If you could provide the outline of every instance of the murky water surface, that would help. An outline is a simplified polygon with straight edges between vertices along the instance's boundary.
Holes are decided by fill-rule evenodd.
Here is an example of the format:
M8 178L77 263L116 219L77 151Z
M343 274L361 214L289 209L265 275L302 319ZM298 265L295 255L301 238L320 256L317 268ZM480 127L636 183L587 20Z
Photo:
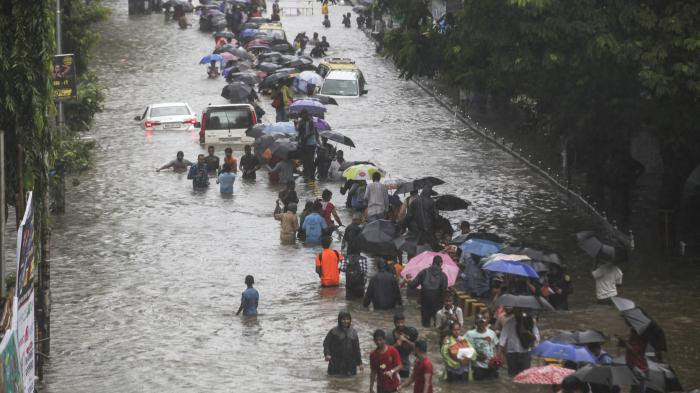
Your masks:
M54 233L52 351L45 378L47 392L319 392L367 392L368 372L351 379L327 378L320 343L341 309L351 310L365 359L372 348L370 332L377 327L391 328L391 313L368 312L358 304L345 302L343 289L320 289L313 265L314 248L279 245L278 223L271 218L278 188L269 185L261 172L256 183L236 183L234 197L222 197L214 186L206 192L195 192L185 175L153 171L182 149L190 160L203 150L190 132L160 132L148 136L130 120L152 102L187 101L198 113L209 103L225 103L219 95L224 81L206 79L205 68L196 63L213 48L213 37L193 29L182 31L159 15L127 17L126 1L111 0L112 20L99 27L103 38L94 63L102 82L109 87L106 110L97 117L93 133L99 142L94 169L79 178L80 184L70 188L66 215L58 219ZM374 47L360 30L342 28L340 13L350 12L350 7L331 7L332 29L323 29L320 15L283 18L289 39L301 31L329 36L332 56L354 57L368 80L369 95L330 108L327 118L335 129L352 137L359 148L345 151L348 159L373 159L395 177L439 176L448 182L437 190L460 195L474 203L468 212L447 215L454 223L466 218L480 229L492 230L521 240L547 244L567 255L575 273L576 286L571 313L543 317L541 325L546 334L555 328L597 327L612 333L624 333L624 323L610 310L594 304L589 262L576 248L571 236L576 231L596 227L590 220L571 209L561 194L515 159L471 133L413 83L400 80L392 63L375 55ZM667 269L658 268L658 273L629 274L627 294L646 307L667 330L671 352L669 358L687 382L697 385L700 380L694 373L700 346L695 323L700 317L695 301L699 291L694 280L670 280ZM245 274L254 274L261 296L260 315L255 321L235 317ZM467 386L485 392L521 391L525 388L503 381ZM413 302L406 311L412 324L418 326L419 311ZM434 363L439 364L434 333L421 330L431 340ZM336 205L343 205L336 183L324 185L336 193ZM314 191L299 186L300 198L311 198ZM464 391L438 382L437 391ZM268 114L275 114L266 100Z

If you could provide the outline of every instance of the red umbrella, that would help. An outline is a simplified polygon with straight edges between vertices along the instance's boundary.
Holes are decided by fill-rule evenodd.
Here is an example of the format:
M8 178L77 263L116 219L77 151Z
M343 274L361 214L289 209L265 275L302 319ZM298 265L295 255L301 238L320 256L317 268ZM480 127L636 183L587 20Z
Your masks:
M549 366L535 367L524 370L513 378L513 382L524 384L551 385L557 385L561 384L564 378L565 378L576 371L574 370L552 365L547 365Z

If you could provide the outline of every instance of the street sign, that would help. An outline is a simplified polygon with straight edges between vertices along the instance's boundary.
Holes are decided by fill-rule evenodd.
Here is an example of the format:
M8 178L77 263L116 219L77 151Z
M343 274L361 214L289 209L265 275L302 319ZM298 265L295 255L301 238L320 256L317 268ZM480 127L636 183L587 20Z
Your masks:
M73 54L60 54L54 56L52 75L52 82L54 93L54 99L62 101L77 99L77 79Z

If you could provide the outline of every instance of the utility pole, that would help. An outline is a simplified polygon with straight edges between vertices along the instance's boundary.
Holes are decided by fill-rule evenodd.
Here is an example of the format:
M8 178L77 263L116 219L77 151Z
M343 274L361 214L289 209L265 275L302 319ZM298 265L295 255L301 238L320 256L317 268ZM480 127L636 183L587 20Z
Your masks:
M56 173L58 177L58 183L56 187L54 198L56 213L65 213L65 178L62 168L55 168L57 169ZM63 54L62 41L61 0L56 0L56 42L57 54ZM65 124L64 107L63 102L60 98L57 103L58 118L57 125L57 135L60 139L63 133L63 128Z
M5 246L6 242L5 231L6 213L5 206L5 157L4 134L4 130L0 128L0 297L5 297L5 271L4 267L5 261Z
M62 54L63 52L62 46L61 13L61 0L56 0L56 42L57 54ZM64 120L63 102L59 99L57 104L58 114L58 127L60 133L60 128L64 125L65 119Z

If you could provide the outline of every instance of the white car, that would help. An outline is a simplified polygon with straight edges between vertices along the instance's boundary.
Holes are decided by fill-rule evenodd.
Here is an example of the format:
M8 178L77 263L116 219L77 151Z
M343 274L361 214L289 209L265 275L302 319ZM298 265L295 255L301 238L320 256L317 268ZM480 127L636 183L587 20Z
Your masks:
M338 98L347 98L358 97L367 93L367 92L364 88L364 82L357 72L349 70L332 70L326 75L319 93L320 95Z
M148 105L142 116L137 116L133 119L140 122L141 127L148 130L191 130L196 122L196 115L187 103L159 103Z

